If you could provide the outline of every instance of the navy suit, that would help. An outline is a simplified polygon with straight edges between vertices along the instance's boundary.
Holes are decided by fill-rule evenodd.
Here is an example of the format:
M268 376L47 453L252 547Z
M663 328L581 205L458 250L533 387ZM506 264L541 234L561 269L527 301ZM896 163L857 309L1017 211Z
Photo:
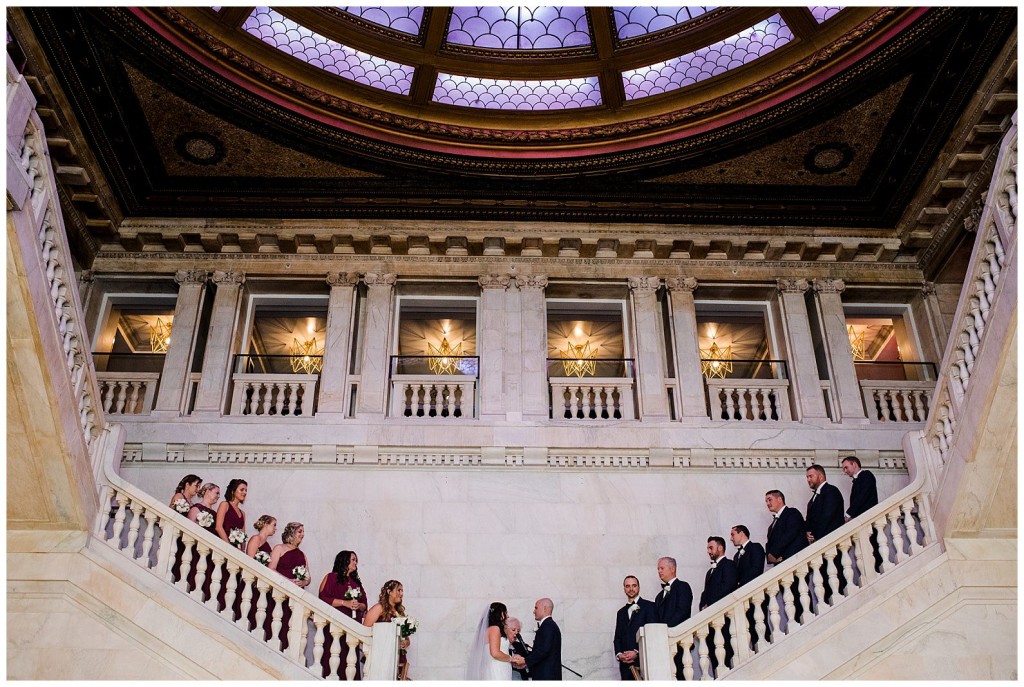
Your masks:
M817 495L812 497L808 504L805 522L806 531L813 534L815 541L820 540L844 524L844 507L843 496L837 487L826 482L819 486Z
M738 577L735 563L723 555L718 561L715 568L708 570L705 581L705 586L699 601L699 610L713 604L736 590Z
M742 587L754 579L763 574L765 565L765 551L763 545L748 540L744 545L742 556L738 551L733 560L736 566L737 574L737 587Z
M629 610L631 604L627 604L618 610L616 617L616 624L613 645L615 655L625 651L638 651L638 644L636 637L639 628L646 624L659 622L657 610L653 602L637 597L636 602L638 609L629 617ZM618 662L621 680L634 680L629 668L630 664Z
M796 508L784 507L774 525L770 525L765 548L767 554L783 559L791 557L807 546L806 529L803 517Z
M549 617L543 620L536 633L532 651L526 658L526 665L533 680L562 680L561 663L561 633L553 618Z
M853 481L851 490L849 507L846 512L851 519L855 518L874 507L879 503L875 476L870 471L862 469Z

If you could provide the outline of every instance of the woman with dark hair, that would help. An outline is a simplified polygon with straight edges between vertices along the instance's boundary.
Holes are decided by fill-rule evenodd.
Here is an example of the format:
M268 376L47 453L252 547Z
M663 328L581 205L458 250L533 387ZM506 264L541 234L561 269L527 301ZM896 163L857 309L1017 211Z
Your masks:
M171 499L169 505L179 513L186 517L192 505L192 500L197 494L202 481L200 477L194 474L188 474L179 482Z
M406 617L406 612L403 604L404 590L401 582L397 580L389 580L381 588L378 602L368 610L363 622L364 626L371 627L377 622L391 622L397 617ZM407 673L407 656L406 651L410 644L410 639L406 637L400 640L400 653L398 665L398 671L400 675Z
M223 540L243 551L245 550L245 513L241 507L247 497L247 481L240 479L232 479L228 484L223 501L218 508L216 514L216 533Z
M492 602L481 620L476 637L472 646L466 676L469 680L512 680L511 658L508 642L503 628L508 617L507 607L502 602Z
M354 551L343 550L336 555L333 570L325 575L319 588L319 598L323 601L350 617L357 623L361 623L367 609L365 592L357 571L358 558ZM329 675L330 650L333 640L327 627L325 627L324 653L321 661L325 678ZM344 680L349 648L342 637L340 648L339 678ZM361 679L359 662L357 658L356 667L357 671L356 679Z

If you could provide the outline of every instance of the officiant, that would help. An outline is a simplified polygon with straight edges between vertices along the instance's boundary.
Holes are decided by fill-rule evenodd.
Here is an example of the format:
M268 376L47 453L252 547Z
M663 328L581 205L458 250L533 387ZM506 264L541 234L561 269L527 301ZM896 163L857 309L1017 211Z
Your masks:
M525 657L530 653L520 635L521 629L521 621L513 616L506 619L504 628L506 637L509 643L509 654L513 656L520 656ZM519 669L513 668L513 680L525 680L529 679L529 670L525 667Z

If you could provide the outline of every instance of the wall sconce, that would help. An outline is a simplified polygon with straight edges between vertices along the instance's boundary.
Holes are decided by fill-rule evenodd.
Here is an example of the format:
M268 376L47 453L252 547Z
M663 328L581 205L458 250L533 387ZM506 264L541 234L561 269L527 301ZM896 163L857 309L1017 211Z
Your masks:
M166 353L169 345L172 327L172 322L164 322L161 318L157 318L155 324L150 326L151 331L150 338L151 351L155 353Z
M428 363L431 373L437 375L448 375L455 374L459 360L462 355L462 342L453 348L447 340L444 334L439 348L428 343Z
M289 348L291 369L298 374L315 374L321 372L323 364L323 348L317 346L316 338L314 337L304 342L300 342L293 338L293 343Z
M853 325L848 325L848 336L851 354L854 360L865 360L865 335L866 331L862 331L858 334Z
M585 375L594 376L596 372L596 364L595 359L598 347L591 349L589 340L582 344L573 345L567 338L566 348L563 352L563 364L566 376L574 376L581 377Z
M727 375L733 372L731 345L723 349L718 347L713 337L711 347L707 349L700 349L702 372L706 378L714 377L723 378Z

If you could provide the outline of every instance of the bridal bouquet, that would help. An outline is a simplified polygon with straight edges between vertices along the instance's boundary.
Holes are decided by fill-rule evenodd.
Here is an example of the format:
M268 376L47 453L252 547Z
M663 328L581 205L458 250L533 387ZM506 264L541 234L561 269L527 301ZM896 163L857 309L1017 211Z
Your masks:
M247 538L243 530L239 528L232 528L228 534L228 542L232 545L241 550L244 550Z
M393 619L393 622L399 626L400 630L400 637L403 639L407 638L416 632L418 625L414 618L398 616Z
M350 588L345 591L344 596L344 600L355 600L360 597L361 593L359 588ZM357 611L353 609L350 609L351 615L355 619L357 615Z
M254 557L255 561L265 566L269 566L271 559L271 555L265 551L257 551Z
M183 498L178 498L173 502L172 507L179 513L183 515L187 515L191 507L187 500Z
M292 571L293 578L297 581L305 581L309 579L309 574L305 566L296 566Z
M202 527L207 528L211 527L214 523L214 517L210 512L203 511L198 514L196 522Z

